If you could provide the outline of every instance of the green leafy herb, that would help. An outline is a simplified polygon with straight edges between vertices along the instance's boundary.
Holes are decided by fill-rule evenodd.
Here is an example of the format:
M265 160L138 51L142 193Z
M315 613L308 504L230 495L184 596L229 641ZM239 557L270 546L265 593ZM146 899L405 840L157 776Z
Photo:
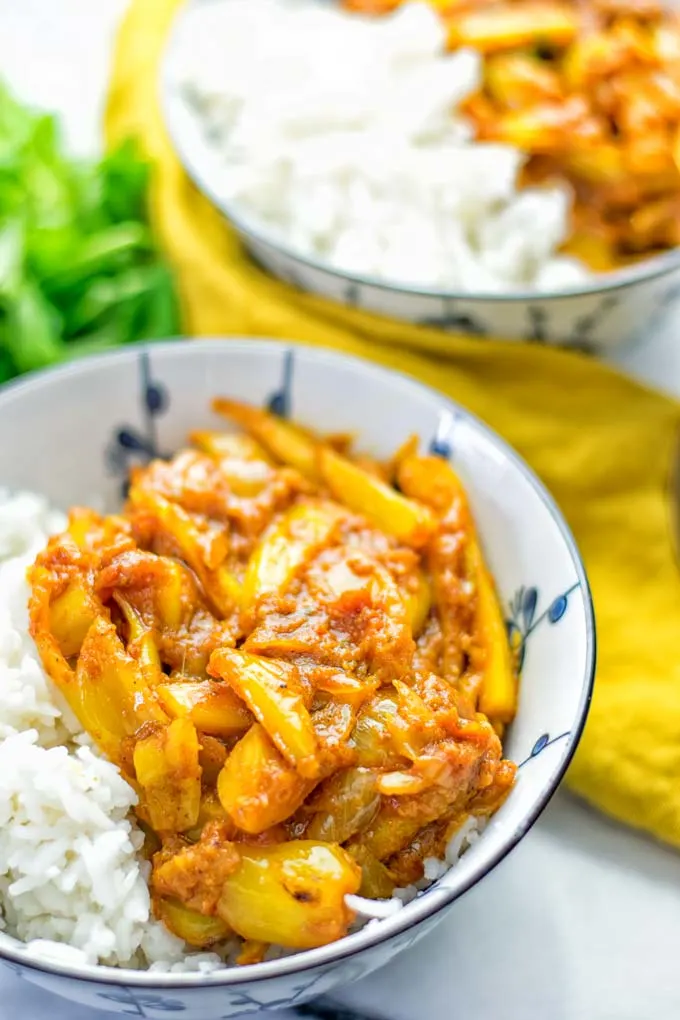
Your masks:
M127 141L95 163L81 163L64 154L55 118L25 108L0 83L0 384L19 374L71 358L141 339L176 335L179 330L179 313L172 275L156 249L147 216L147 198L150 169L133 142Z

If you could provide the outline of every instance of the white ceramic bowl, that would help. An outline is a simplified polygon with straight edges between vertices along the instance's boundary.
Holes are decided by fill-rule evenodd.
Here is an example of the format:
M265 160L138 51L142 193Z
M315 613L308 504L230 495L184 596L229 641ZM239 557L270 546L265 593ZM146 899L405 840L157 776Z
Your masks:
M161 101L166 127L179 158L194 183L226 217L256 261L272 273L300 290L318 294L338 302L394 318L482 338L486 336L570 346L591 353L606 352L656 331L680 295L680 250L673 250L613 273L596 276L588 284L553 293L533 291L506 295L452 292L403 285L338 270L276 240L252 219L222 197L220 158L206 141L203 130L176 85L173 67L182 47L184 26L193 0L181 8L172 31L161 74Z
M210 398L219 393L270 406L324 432L357 432L361 448L386 458L412 433L418 433L425 448L451 459L465 483L510 625L521 636L524 646L519 713L507 736L506 754L521 764L517 786L476 843L447 875L396 915L332 945L263 964L206 975L171 975L52 963L29 956L22 945L0 933L0 960L29 982L91 1007L142 1017L182 1016L186 1020L214 1020L251 1012L260 1007L290 1007L371 972L430 931L461 894L486 875L524 836L556 789L579 740L591 696L595 658L594 620L586 576L570 532L551 498L521 459L483 424L443 396L405 377L357 359L290 344L252 339L159 344L127 348L42 373L0 390L0 485L40 491L61 507L102 497L111 507L117 504L129 465L182 447L191 428L225 426L209 411Z

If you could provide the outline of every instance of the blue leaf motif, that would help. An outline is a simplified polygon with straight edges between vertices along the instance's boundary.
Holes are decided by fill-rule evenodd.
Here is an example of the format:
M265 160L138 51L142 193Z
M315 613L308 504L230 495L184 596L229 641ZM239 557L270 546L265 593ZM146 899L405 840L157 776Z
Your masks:
M529 762L537 757L547 748L571 736L571 731L565 731L552 738L548 733L542 734L535 743L529 754L529 756L521 762L518 767L523 768Z
M542 343L546 342L549 324L546 309L542 306L529 306L527 310L528 314L530 332L526 339L536 343Z
M284 418L286 417L286 402L284 394L280 393L275 393L269 401L269 406L268 408L272 413Z
M104 454L109 474L121 477L121 491L125 497L127 490L127 480L131 467L163 456L159 446L157 430L157 418L169 405L169 396L165 388L152 378L149 351L143 351L139 358L140 378L140 403L142 422L142 428L123 425L114 430L111 440Z
M576 319L573 325L572 332L566 341L569 346L578 347L588 353L593 349L593 334L606 319L612 310L616 308L621 299L616 295L606 295L599 303L593 311Z
M551 624L555 624L561 620L567 610L568 602L568 595L561 595L553 601L548 610L548 619Z
M153 379L152 374L150 358L148 351L141 353L140 361L143 403L147 411L152 417L161 413L169 406L169 398L166 390L161 384Z
M536 742L533 747L530 753L531 758L535 757L546 747L549 742L550 738L548 733L544 733Z
M162 387L155 383L147 385L145 393L145 398L146 406L150 413L155 415L160 413L166 408L168 400L167 395Z
M451 459L453 452L453 445L451 439L452 432L455 424L455 416L449 412L445 412L440 417L437 427L436 433L429 446L429 453L433 456L437 456L447 459Z
M524 590L522 598L522 606L521 611L524 630L525 633L529 632L533 623L535 615L538 597L538 590L534 587L529 587Z
M452 447L448 441L435 437L431 442L429 449L429 451L432 456L437 456L446 459L450 458L452 454Z
M121 1011L125 1015L141 1017L145 1017L144 1011L127 989L122 989L118 992L114 991L108 993L96 992L97 997L101 999L130 1007Z
M292 383L293 377L294 355L293 350L288 350L284 356L283 376L281 388L273 394L266 403L267 409L274 414L283 418L290 418L292 411Z
M120 991L114 991L107 993L97 993L99 998L131 1007L123 1011L125 1014L142 1017L146 1017L145 1008L168 1013L180 1013L185 1011L186 1007L182 1001L161 996L146 992L134 993L129 988L121 988Z
M507 625L513 624L521 634L521 630L518 623L521 609L521 606L524 589L520 588L510 601L509 605L510 615L511 618Z
M434 328L440 328L444 330L459 330L480 337L487 335L487 329L482 323L466 313L461 313L456 306L456 302L451 299L444 299L441 314L424 318L419 321L421 325Z
M136 999L140 1006L145 1007L159 1011L171 1013L177 1013L185 1011L186 1007L181 1001L162 997L146 993L141 993Z
M553 599L548 608L536 616L539 594L537 587L520 587L509 601L509 617L506 621L508 640L515 658L518 675L522 673L528 644L533 634L546 620L551 624L557 624L565 614L571 594L579 589L581 583L577 581L568 589ZM544 747L568 734L564 734L551 740L548 734L544 734L537 742L527 761L539 753Z
M526 651L526 642L523 638L517 650L516 663L517 673L521 675L523 668L525 659Z
M512 648L520 640L522 635L519 627L514 619L510 619L506 621L506 625L508 641Z
M128 428L120 428L116 435L116 441L119 447L125 450L144 452L148 452L148 445L146 441L133 430Z

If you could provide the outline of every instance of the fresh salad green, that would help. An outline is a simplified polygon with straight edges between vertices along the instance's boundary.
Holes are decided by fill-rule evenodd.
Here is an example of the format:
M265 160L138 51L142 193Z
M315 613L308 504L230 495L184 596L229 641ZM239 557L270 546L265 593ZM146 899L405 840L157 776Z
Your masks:
M0 83L0 383L22 373L91 352L111 348L134 340L174 336L178 331L178 307L171 273L155 246L147 215L148 165L132 142L127 142L95 163L78 162L64 153L55 118L24 107Z

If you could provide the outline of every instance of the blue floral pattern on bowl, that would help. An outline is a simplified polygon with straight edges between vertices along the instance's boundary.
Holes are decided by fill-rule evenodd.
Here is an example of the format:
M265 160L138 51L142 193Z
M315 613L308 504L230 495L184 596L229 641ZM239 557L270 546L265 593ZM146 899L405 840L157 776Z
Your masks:
M136 464L144 464L162 455L158 440L157 418L169 409L169 395L165 387L152 378L150 355L148 351L144 351L139 356L140 374L140 404L142 425L138 427L124 425L117 427L105 452L106 461L110 473L121 478L121 492L124 498L127 494L129 470Z
M510 602L507 625L510 643L517 655L518 667L521 672L524 661L527 640L539 625L545 621L555 626L562 619L568 608L569 598L579 587L579 583L575 583L566 591L554 597L547 609L537 619L535 615L538 602L538 590L534 587L521 587Z
M183 1002L179 999L175 999L148 992L140 992L124 986L113 991L98 993L98 997L106 1001L124 1007L118 1011L125 1015L143 1017L149 1016L146 1010L158 1011L164 1014L176 1014L184 1012L186 1008Z

